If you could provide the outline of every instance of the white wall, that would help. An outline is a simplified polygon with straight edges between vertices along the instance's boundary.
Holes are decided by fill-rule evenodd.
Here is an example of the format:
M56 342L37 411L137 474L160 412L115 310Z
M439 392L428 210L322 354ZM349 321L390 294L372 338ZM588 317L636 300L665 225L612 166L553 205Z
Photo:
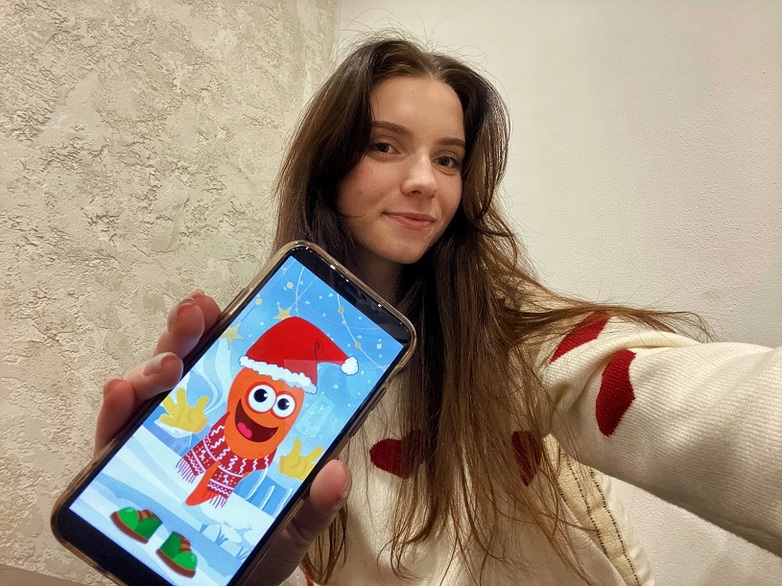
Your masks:
M579 0L499 1L342 0L337 32L344 41L371 28L398 26L478 63L493 76L509 103L514 125L509 173L504 185L506 203L547 284L559 290L587 298L694 311L709 320L719 338L782 345L782 3L713 1L603 2ZM782 560L632 487L620 485L621 494L651 561L659 585L769 585L782 583Z

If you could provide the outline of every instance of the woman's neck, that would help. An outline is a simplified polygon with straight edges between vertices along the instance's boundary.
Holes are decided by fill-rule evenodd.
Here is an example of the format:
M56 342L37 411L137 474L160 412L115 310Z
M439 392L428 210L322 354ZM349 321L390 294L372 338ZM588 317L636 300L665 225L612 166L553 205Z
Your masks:
M396 300L402 265L375 256L371 254L359 253L353 262L348 265L353 272L373 290L387 301L393 304Z

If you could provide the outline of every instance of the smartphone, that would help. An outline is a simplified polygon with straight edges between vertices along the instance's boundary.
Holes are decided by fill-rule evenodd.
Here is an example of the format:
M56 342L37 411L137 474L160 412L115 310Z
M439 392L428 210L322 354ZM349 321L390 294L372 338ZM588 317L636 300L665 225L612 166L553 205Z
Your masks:
M415 332L409 321L315 244L299 241L288 244L275 254L247 288L232 301L194 351L186 357L183 379L170 390L151 401L114 441L81 472L55 504L50 524L58 540L101 572L121 584L230 585L239 583L296 509L318 470L341 449L381 398L385 384L406 363L415 346Z

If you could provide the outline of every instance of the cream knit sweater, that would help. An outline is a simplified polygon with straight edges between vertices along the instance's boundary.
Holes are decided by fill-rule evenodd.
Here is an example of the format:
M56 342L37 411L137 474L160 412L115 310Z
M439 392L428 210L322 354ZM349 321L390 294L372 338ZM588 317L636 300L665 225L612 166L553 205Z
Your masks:
M594 470L629 482L688 510L776 554L782 556L782 350L737 343L699 343L687 338L596 315L588 325L579 327L541 354L542 380L553 402L551 435L588 468L568 459L561 479L570 518L595 531L574 533L581 563L597 584L653 584L651 573L606 477ZM408 556L404 565L416 578L405 583L391 573L388 555L389 525L398 483L405 481L394 473L394 453L402 439L395 423L397 389L392 387L353 440L345 459L353 474L348 531L349 558L332 580L335 585L443 584L455 586L474 583L458 559L449 565L452 543L447 537ZM511 539L525 555L525 575L511 574L499 564L488 565L481 582L492 585L545 584L559 585L579 583L533 527L516 524ZM285 583L291 586L313 583L299 570Z

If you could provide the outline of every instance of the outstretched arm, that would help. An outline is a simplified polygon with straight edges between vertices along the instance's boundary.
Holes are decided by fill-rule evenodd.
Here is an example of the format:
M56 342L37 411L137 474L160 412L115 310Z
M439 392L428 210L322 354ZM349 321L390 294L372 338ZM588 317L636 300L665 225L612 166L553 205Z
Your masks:
M699 343L684 337L597 315L586 325L578 326L543 357L543 382L553 402L552 432L572 456L588 465L633 484L686 509L778 555L782 555L782 350L740 343Z

